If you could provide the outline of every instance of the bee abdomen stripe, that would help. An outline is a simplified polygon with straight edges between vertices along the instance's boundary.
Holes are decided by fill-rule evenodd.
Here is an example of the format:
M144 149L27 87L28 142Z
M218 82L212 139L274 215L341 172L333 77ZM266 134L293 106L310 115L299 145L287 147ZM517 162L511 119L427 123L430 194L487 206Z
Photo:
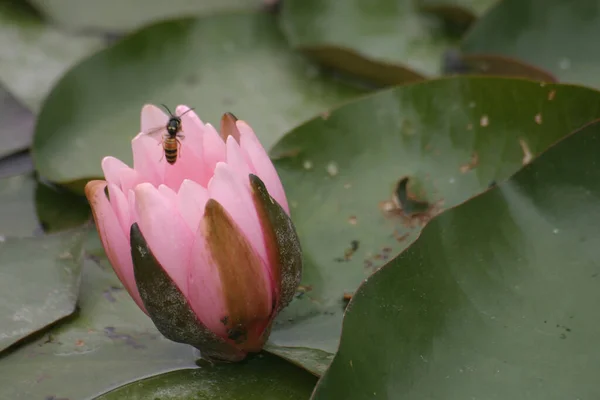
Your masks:
M177 153L177 148L172 149L168 148L165 148L164 150L167 155L176 155Z

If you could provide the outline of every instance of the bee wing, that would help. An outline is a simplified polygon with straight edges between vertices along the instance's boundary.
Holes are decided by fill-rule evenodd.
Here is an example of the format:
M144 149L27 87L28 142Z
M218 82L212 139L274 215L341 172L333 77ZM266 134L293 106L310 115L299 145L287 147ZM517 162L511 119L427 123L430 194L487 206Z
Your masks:
M162 137L162 134L166 133L166 127L164 126L160 126L158 127L152 128L145 132L143 133L146 135L152 136L156 136L159 132L160 133Z

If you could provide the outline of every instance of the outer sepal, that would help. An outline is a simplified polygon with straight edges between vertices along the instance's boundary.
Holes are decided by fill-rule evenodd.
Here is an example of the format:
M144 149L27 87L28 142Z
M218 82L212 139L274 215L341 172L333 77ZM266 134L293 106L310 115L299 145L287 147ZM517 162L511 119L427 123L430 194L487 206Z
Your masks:
M212 361L218 361L233 362L242 360L246 357L246 353L236 348L206 328L196 316L192 310L186 298L164 270L152 253L137 224L135 222L131 227L130 243L136 284L142 300L151 319L160 332L167 338L176 342L188 344L200 350L202 358Z
M255 205L258 214L267 248L267 252L275 280L278 284L279 302L277 306L277 312L288 305L293 298L301 280L302 272L302 252L300 242L292 220L281 206L269 194L263 182L258 176L250 174L249 178Z

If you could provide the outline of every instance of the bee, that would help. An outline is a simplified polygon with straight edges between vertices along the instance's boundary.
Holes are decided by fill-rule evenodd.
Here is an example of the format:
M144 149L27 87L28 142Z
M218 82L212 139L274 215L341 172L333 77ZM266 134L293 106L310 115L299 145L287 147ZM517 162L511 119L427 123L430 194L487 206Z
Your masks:
M168 113L170 117L165 126L163 126L150 130L147 134L152 135L156 133L166 131L162 138L162 141L158 144L162 144L164 152L164 156L169 164L174 165L177 159L180 154L181 143L180 139L184 139L186 137L182 133L182 126L181 117L187 113L193 110L193 108L188 109L182 115L174 115L166 105L162 104L162 105Z

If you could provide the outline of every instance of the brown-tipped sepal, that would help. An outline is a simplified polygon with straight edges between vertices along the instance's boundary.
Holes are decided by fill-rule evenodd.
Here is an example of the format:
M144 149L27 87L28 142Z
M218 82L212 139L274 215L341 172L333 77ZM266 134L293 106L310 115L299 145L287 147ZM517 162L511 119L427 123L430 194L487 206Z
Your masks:
M223 140L226 141L228 136L232 136L240 144L240 133L237 127L236 122L239 120L232 113L228 112L222 116L221 121L221 126L220 133Z
M147 244L136 222L135 223L131 226L130 235L131 253L133 262L136 284L142 300L150 317L160 332L169 339L176 342L188 344L198 349L202 357L212 362L234 362L243 360L246 356L246 352L229 343L206 328L193 312L186 298L155 258Z
M276 300L271 279L266 269L263 261L228 213L220 203L213 199L209 199L206 205L203 222L204 236L214 264L218 272L227 316L221 320L227 331L227 339L233 342L239 349L249 352L257 352L261 350L266 340L264 333L269 331Z
M277 313L292 300L301 280L302 272L302 252L300 242L292 220L281 206L269 194L263 182L258 176L250 174L249 178L255 205L258 214L267 248L267 252L274 280L279 285L276 289L279 299L276 310Z

